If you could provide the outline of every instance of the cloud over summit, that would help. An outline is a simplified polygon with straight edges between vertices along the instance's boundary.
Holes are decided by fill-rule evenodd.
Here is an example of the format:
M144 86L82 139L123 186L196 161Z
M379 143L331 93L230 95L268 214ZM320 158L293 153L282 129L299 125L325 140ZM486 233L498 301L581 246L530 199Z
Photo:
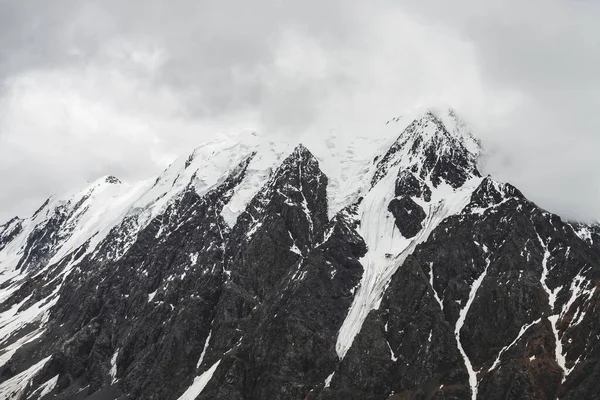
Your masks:
M599 5L595 2L554 0L526 2L508 1L380 1L369 4L357 1L311 1L282 3L278 1L98 1L57 0L51 3L42 1L4 2L0 5L0 180L4 189L0 196L0 219L29 212L51 193L71 190L108 173L127 181L146 178L160 171L169 161L216 134L255 130L271 135L320 135L333 129L340 135L372 135L373 127L415 105L450 104L471 124L489 152L484 171L514 184L543 207L570 218L600 218L600 158L595 154L600 145L600 123L595 115L600 105Z

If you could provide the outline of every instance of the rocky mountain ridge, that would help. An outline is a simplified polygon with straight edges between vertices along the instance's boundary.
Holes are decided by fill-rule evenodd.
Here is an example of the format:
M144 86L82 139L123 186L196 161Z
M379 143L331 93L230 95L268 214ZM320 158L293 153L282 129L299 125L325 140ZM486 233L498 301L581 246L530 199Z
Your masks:
M103 178L66 200L51 198L30 218L10 220L0 228L0 397L10 399L577 399L600 397L597 384L600 329L595 313L599 297L600 250L597 227L566 222L529 202L516 188L481 175L477 168L480 146L453 112L427 112L401 125L396 118L387 125L396 131L392 142L369 152L363 143L339 149L333 141L319 147L273 142L251 135L242 139L208 143L170 165L157 179L128 185L111 176Z

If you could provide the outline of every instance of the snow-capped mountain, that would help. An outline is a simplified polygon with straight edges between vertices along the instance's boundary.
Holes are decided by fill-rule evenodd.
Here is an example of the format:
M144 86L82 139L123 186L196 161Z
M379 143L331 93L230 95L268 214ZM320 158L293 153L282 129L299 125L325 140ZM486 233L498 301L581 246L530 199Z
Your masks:
M412 117L393 118L385 124L389 140L328 138L308 143L280 142L252 134L207 143L176 161L155 179L128 185L109 175L65 198L50 197L30 218L15 218L0 227L0 399L599 399L600 324L596 315L600 269L600 227L566 222L529 202L516 188L481 175L477 168L481 147L455 113L427 111Z

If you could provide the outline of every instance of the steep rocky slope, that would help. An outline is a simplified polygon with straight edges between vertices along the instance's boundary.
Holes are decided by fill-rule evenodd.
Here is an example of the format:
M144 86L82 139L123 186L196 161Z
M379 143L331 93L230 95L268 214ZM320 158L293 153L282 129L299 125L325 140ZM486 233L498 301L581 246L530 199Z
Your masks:
M481 175L477 168L480 146L453 113L427 112L406 123L394 118L387 127L395 133L390 143L357 142L341 148L334 141L310 145L273 142L252 135L227 142L211 142L175 162L155 180L129 185L107 176L67 199L50 198L31 218L10 220L0 228L0 398L21 399L599 399L600 322L598 318L600 270L600 232L595 225L571 224L537 207L515 188Z

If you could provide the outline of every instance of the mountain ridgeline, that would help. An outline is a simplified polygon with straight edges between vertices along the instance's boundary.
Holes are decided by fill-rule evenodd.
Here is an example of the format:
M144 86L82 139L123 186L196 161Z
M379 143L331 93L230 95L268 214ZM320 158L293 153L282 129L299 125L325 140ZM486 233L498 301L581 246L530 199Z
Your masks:
M388 122L391 141L377 144L372 152L359 143L339 149L331 140L325 146L282 143L255 136L208 143L175 162L156 179L128 185L113 177L104 177L69 198L50 198L28 219L15 218L0 227L0 399L160 399L173 400L336 399L600 399L600 227L567 221L536 206L514 187L481 175L477 167L481 147L453 112L425 112L409 120L398 118Z

